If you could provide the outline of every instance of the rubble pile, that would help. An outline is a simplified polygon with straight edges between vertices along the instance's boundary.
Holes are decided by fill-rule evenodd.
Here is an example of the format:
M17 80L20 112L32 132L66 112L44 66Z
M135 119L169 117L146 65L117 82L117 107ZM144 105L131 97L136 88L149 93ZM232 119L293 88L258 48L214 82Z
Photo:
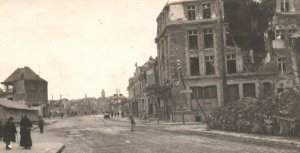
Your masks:
M211 128L220 130L240 132L251 133L273 134L276 135L297 135L299 134L294 132L300 132L300 126L299 122L300 118L300 92L293 89L289 89L276 96L258 99L256 98L247 97L231 103L224 106L218 109L211 114L210 124Z

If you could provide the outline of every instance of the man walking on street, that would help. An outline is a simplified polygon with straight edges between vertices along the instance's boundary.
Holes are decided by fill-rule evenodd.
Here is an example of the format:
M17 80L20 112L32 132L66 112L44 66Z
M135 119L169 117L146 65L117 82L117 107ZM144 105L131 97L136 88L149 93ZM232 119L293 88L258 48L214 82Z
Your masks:
M135 127L135 122L132 112L131 114L130 112L129 117L131 124L131 131L133 131Z
M31 133L32 124L30 120L28 119L26 115L23 115L23 116L20 123L20 136L21 134L20 142L20 146L24 147L24 149L31 149L32 144Z
M44 121L42 117L40 116L39 115L38 125L40 130L40 134L43 134L44 129L43 131L44 127Z
M9 117L4 126L4 135L3 140L6 144L6 150L11 150L10 142L13 141L11 142L16 142L16 137L17 131L14 123L13 122L14 118L13 120L13 117Z

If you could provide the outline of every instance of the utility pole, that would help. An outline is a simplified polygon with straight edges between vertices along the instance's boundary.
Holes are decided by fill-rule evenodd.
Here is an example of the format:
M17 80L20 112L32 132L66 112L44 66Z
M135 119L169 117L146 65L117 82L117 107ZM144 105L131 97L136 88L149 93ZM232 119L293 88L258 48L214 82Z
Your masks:
M221 41L220 46L221 54L222 58L221 56L222 70L222 76L223 90L224 104L226 104L228 99L227 96L228 96L227 93L227 78L226 73L227 75L226 70L226 57L224 40L225 40L224 38L224 34L223 27L224 29L223 13L222 9L219 10L220 20L220 29Z
M88 108L87 104L88 106L87 101L87 94L85 92L85 101L84 99L85 103L85 112L86 114L84 115L88 115Z
M117 105L116 109L117 107L117 112L119 112L119 96L118 89L116 89L116 107Z

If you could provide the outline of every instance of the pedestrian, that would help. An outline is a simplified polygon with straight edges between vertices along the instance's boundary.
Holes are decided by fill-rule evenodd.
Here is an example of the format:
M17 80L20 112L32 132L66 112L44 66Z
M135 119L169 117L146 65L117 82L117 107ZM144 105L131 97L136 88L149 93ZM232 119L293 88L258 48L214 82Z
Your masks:
M133 131L135 127L135 122L132 112L131 114L130 112L129 117L131 124L131 131Z
M124 112L122 110L121 115L122 119L124 116Z
M40 130L40 134L43 134L44 130L43 131L44 127L44 121L42 117L40 116L39 115L38 125Z
M13 117L9 117L4 126L4 135L3 140L6 144L6 150L11 150L11 147L10 142L16 142L16 136L17 132L15 124L13 122L14 118L13 120Z
M60 116L61 114L61 119L63 119L64 115L62 111L61 113Z
M143 111L143 117L145 124L147 120L147 116L146 111Z
M2 140L3 136L3 125L0 119L0 140Z
M21 134L20 142L20 146L24 147L24 149L31 149L32 144L31 133L32 124L30 120L28 119L26 115L23 115L20 123L20 136Z

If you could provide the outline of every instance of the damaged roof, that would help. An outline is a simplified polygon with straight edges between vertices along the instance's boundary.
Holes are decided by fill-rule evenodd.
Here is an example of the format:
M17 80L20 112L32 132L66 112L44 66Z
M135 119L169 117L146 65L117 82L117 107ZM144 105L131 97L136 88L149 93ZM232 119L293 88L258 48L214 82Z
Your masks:
M0 105L7 108L21 109L24 110L35 110L26 106L28 105L25 105L25 102L21 101L13 101L4 99L0 99Z
M300 31L295 32L294 34L292 34L291 38L300 38Z
M32 70L28 67L23 67L25 68L19 68L14 71L3 83L2 81L2 84L16 82L14 81L25 80L35 80L46 81L38 76L40 75L38 75Z

